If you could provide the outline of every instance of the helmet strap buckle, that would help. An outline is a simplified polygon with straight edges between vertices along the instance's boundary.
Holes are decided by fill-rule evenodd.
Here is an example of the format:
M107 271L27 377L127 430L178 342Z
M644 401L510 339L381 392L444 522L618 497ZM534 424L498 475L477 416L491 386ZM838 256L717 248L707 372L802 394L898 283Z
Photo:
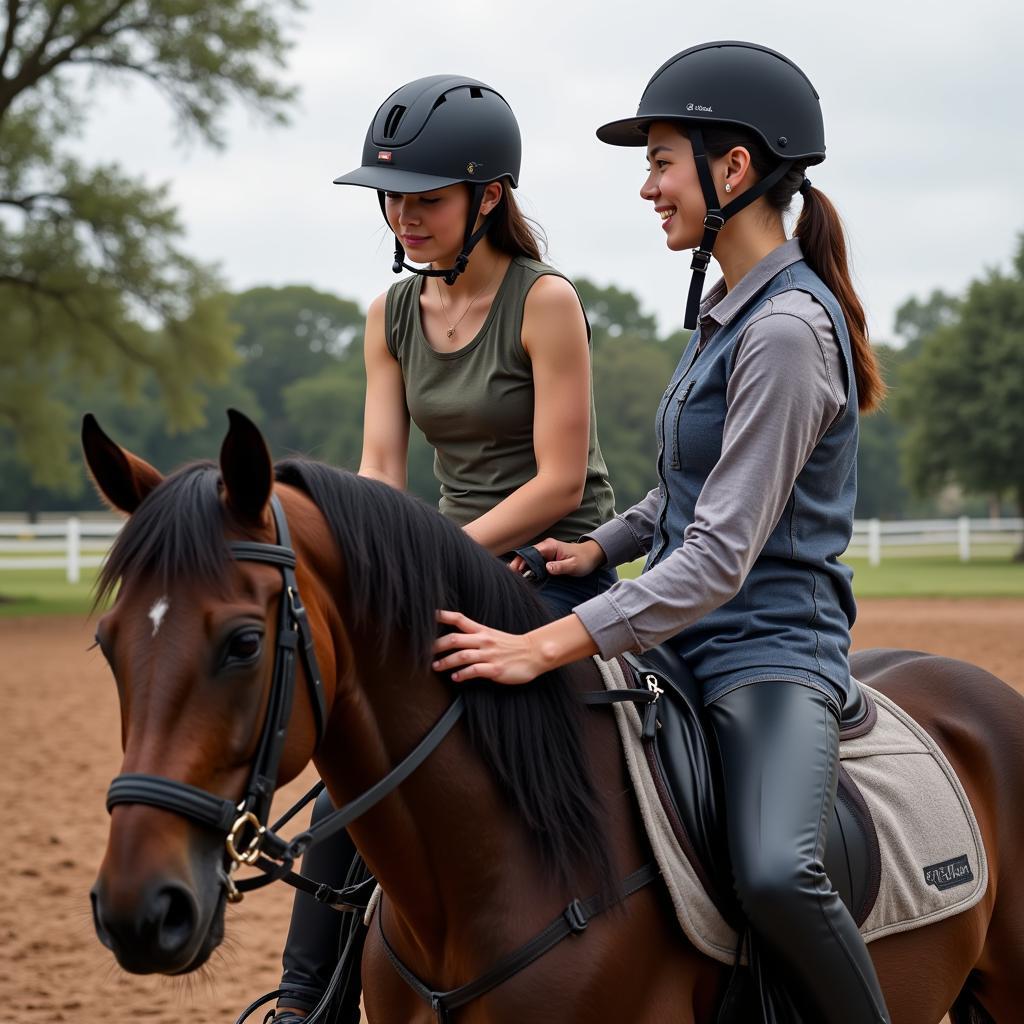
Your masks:
M725 225L726 219L721 210L715 209L709 209L706 214L704 221L704 230L713 232L717 234Z
M700 248L694 248L692 255L692 259L690 269L703 275L707 271L712 255L711 251Z

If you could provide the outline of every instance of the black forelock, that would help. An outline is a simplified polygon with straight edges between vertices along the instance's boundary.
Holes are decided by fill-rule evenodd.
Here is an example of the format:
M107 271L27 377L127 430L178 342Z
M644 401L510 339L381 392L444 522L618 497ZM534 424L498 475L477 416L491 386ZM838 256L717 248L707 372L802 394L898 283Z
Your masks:
M144 500L126 522L116 538L103 564L96 586L96 600L99 604L109 596L128 574L155 574L166 584L183 577L207 585L222 586L230 554L224 534L223 506L220 500L220 476L218 466L209 462L199 462L185 466L163 480Z

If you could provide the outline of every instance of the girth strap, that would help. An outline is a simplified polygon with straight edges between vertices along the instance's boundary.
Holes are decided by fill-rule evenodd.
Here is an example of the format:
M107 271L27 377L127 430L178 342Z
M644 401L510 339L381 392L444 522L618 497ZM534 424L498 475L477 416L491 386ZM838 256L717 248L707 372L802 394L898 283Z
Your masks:
M649 863L624 878L620 894L610 900L598 893L585 901L575 899L541 932L475 980L455 989L443 992L434 991L405 966L388 941L383 930L382 908L378 907L376 914L379 932L385 952L398 973L416 994L428 1004L437 1016L438 1024L448 1024L452 1011L484 995L521 971L542 956L569 935L582 933L592 919L657 879L660 873L655 863Z

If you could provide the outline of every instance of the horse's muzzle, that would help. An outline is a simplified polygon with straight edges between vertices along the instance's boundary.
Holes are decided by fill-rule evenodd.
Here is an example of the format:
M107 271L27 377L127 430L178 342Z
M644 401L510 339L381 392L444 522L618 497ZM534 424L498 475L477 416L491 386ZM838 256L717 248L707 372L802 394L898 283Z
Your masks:
M200 966L220 941L223 930L223 913L215 911L212 921L203 921L197 895L182 881L165 880L151 884L139 892L134 899L111 898L101 878L90 892L95 930L99 940L112 951L121 967L127 971L139 974L157 973L170 974L185 973Z

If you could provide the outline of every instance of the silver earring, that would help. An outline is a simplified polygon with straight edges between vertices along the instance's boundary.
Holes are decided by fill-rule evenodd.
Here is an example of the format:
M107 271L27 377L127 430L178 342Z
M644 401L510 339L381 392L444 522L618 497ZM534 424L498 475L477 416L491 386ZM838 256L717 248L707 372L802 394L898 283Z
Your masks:
M724 186L724 189L726 193L731 193L732 189L732 187L731 183L726 182Z

